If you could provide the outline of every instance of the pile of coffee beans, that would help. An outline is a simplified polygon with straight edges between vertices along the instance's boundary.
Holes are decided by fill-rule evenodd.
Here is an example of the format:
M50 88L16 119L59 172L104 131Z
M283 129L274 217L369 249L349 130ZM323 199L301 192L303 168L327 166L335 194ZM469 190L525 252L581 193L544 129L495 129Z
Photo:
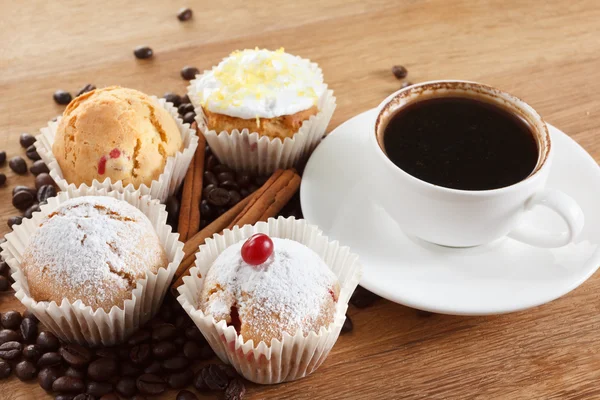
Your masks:
M124 345L92 349L76 344L63 343L50 332L42 330L36 318L31 314L22 315L15 311L8 311L0 316L0 380L13 374L22 381L29 381L36 378L42 388L57 395L56 399L108 399L131 398L142 399L148 396L160 395L170 389L183 389L192 385L200 392L225 392L225 399L242 399L246 389L242 380L231 366L209 363L216 356L201 333L181 307L171 295L167 296L159 312L147 325L132 335ZM182 390L178 398L197 399L196 395L188 390Z

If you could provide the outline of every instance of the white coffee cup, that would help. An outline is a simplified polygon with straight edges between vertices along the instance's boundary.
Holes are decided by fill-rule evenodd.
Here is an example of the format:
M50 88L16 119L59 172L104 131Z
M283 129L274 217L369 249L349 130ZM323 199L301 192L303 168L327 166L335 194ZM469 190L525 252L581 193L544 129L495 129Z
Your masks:
M564 246L574 241L583 228L584 218L581 208L571 197L561 191L544 188L551 166L553 148L546 124L533 108L514 96L489 86L472 82L451 80L427 82L414 85L396 92L383 101L379 107L379 112L369 144L374 166L373 188L379 202L404 232L429 242L452 247L468 247L484 244L507 235L516 240L538 247L552 248ZM383 144L383 134L390 119L400 110L409 104L426 99L450 96L472 98L497 105L518 115L531 126L538 145L539 155L537 165L529 176L518 183L497 189L475 191L454 189L435 185L416 178L395 165L386 155ZM556 213L566 222L567 230L562 232L552 232L538 228L522 221L523 214L536 206L546 206Z

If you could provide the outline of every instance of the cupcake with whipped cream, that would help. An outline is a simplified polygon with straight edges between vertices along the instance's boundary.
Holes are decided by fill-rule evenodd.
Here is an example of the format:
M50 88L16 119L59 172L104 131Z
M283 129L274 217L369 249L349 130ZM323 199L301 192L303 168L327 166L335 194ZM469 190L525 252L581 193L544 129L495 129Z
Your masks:
M188 88L188 94L196 110L198 126L205 136L214 154L224 163L237 170L267 174L278 168L290 168L310 153L322 138L335 108L335 98L324 82L320 68L308 60L286 53L281 49L274 51L254 49L234 52L212 69L196 77Z

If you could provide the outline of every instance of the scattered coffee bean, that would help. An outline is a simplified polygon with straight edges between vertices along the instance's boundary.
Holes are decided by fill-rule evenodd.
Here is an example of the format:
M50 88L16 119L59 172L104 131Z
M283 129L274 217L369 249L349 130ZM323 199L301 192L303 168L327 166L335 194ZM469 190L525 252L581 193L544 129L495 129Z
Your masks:
M37 363L38 359L42 356L42 352L38 345L32 344L28 345L26 345L23 349L22 356L27 360ZM27 320L26 318L24 321Z
M401 85L402 90L403 89L413 85L414 84L408 81L404 81Z
M62 376L58 367L49 367L41 369L38 375L38 383L44 390L48 391L52 391L52 386L55 380Z
M57 104L62 105L66 105L70 103L72 99L72 97L70 93L66 91L62 90L58 90L54 92L53 97L54 100Z
M61 355L57 352L47 352L49 353L42 354L42 355L37 362L37 366L41 368L46 367L56 366L61 364L62 360Z
M367 290L360 286L358 286L354 292L351 297L350 302L353 305L358 308L365 308L370 306L380 297L375 294Z
M30 171L33 175L37 176L42 173L49 173L49 169L47 166L42 160L39 160L34 162L32 166L30 167Z
M150 47L146 46L139 46L134 49L134 54L136 58L141 59L147 59L152 57L153 55L153 51Z
M20 136L19 141L20 145L24 148L28 148L29 147L35 143L36 139L35 137L28 133L22 133Z
M230 379L236 378L239 376L237 372L233 366L231 365L222 364L218 364L218 365L225 373Z
M229 193L226 189L220 188L216 188L210 192L207 199L208 203L214 206L220 207L225 206L230 202L231 198Z
M35 203L27 209L23 214L23 217L26 218L31 218L34 212L36 212L40 211L40 207L38 203Z
M50 352L58 350L60 344L58 338L51 332L47 331L43 331L39 333L39 334L36 340L36 344L39 345L42 350L47 352L50 351Z
M10 283L7 277L3 276L0 276L0 292L4 292L8 291L10 287Z
M186 80L191 80L195 78L195 76L199 74L200 72L198 68L190 66L185 66L181 71L181 77Z
M188 112L182 118L184 123L192 124L194 122L196 115L194 112Z
M87 383L86 389L86 393L90 394L96 398L113 392L113 384L106 382L99 382L91 381Z
M55 187L52 185L44 185L39 188L37 194L37 199L40 204L42 204L46 203L48 198L56 197L57 193Z
M72 398L74 399L72 400L96 400L96 396L93 395L88 393L81 393Z
M37 369L34 364L30 361L25 360L18 363L15 368L15 375L22 381L27 381L33 379L37 376Z
M24 318L20 325L20 330L23 340L27 342L33 341L35 339L38 332L38 324L36 319L28 318ZM41 350L39 346L35 345L30 345L35 347L36 349Z
M190 369L186 369L179 372L174 372L169 375L167 379L168 386L174 389L180 389L188 386L192 381L194 377L193 371Z
M347 333L352 331L353 329L353 323L351 319L347 314L343 325L341 329L341 333Z
M52 386L52 390L58 392L63 393L67 393L76 394L85 391L85 386L84 381L80 379L67 376L63 376L58 378L53 382Z
M181 390L177 395L176 400L198 400L198 397L192 392L188 390Z
M11 216L7 221L7 223L8 227L12 229L14 225L19 225L22 223L23 217L21 216Z
M4 151L0 151L0 165L4 164L6 161L6 152Z
M31 206L35 202L35 197L31 195L31 193L27 191L18 191L12 198L12 203L14 207L20 210L25 210Z
M45 185L53 185L55 184L51 176L47 173L43 172L36 176L35 181L36 195L37 197L37 189Z
M7 342L16 341L20 342L22 339L20 334L13 330L7 329L3 329L1 330L0 331L0 345L5 343Z
M215 391L222 391L226 389L228 385L230 380L226 373L216 364L211 364L201 369L202 378L208 389Z
M168 92L164 94L163 97L166 101L171 103L176 107L178 107L181 103L181 98L180 96L176 94L171 92Z
M91 362L92 358L92 354L90 350L76 343L70 344L65 344L59 351L63 359L70 365L76 368L81 368L87 366Z
M34 198L37 194L37 189L21 185L18 185L14 187L12 193L13 196L17 193L21 191L26 191L32 194L32 195Z
M9 341L11 342L6 342L0 345L0 358L8 361L10 360L14 360L20 357L22 349L22 344L16 341Z
M149 344L140 344L133 347L130 351L130 359L134 364L139 365L144 365L150 361L151 355L151 350Z
M155 396L161 394L166 391L167 387L165 381L161 378L155 375L151 374L144 374L137 378L136 383L137 388L142 394L147 395Z
M159 342L152 345L152 354L158 359L165 359L170 357L176 353L177 349L174 343L167 341L162 341L164 342Z
M30 160L35 161L40 160L41 158L38 153L36 148L35 145L30 145L26 150L26 155Z
M225 400L241 400L245 397L246 390L245 386L242 380L236 378L230 381L225 391Z
M65 376L76 378L83 380L86 378L86 372L85 370L81 370L71 367L69 367L65 372Z
M39 322L37 318L31 311L27 310L26 309L23 313L23 319L33 319L36 323Z
M117 374L119 366L116 359L112 358L101 358L94 361L89 365L87 370L89 378L96 381L106 381L108 380Z
M27 165L24 159L20 156L15 156L9 160L9 166L11 170L18 174L23 174L27 173Z
M177 331L174 325L170 324L163 324L153 328L152 335L152 339L155 341L161 341L166 340L172 338L176 335Z
M193 14L192 10L189 8L181 8L178 13L177 16L178 20L183 22L191 19Z
M118 394L124 397L128 398L134 396L137 391L136 380L128 377L124 377L119 380L116 384L115 388Z
M96 89L96 86L92 84L87 84L77 92L76 97Z
M404 66L398 65L396 65L392 67L392 72L397 79L403 79L407 76L408 72L406 68Z
M0 173L0 186L3 186L6 182L7 179L5 174L4 173Z
M0 379L4 379L10 376L10 375L12 371L10 364L8 362L1 360L0 361Z
M2 325L4 328L9 329L16 330L19 326L21 324L22 318L21 314L19 312L15 311L8 311L1 315L0 321Z

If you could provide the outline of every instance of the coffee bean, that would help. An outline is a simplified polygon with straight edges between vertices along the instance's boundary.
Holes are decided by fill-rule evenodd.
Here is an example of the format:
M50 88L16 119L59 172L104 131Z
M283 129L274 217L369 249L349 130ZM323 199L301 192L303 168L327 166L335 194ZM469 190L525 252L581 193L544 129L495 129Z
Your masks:
M230 379L236 378L239 376L237 372L233 366L224 364L217 364Z
M174 343L167 341L162 341L164 342L159 342L152 345L152 354L158 359L165 359L170 357L176 353L177 349Z
M118 373L119 366L116 359L112 358L100 358L90 363L87 370L89 378L96 381L107 381Z
M113 393L109 393L99 398L101 399L98 400L120 400L119 396L117 394ZM145 400L147 399L140 397L134 396L130 399L133 400Z
M397 79L402 79L406 77L408 73L407 69L403 66L399 65L396 65L392 67L392 72Z
M216 157L212 154L208 156L205 161L205 168L206 170L210 170L214 169L215 166L218 165L218 161Z
M166 391L167 387L165 381L161 378L155 375L151 374L144 374L137 378L136 383L137 388L142 394L155 396L161 394Z
M211 359L215 357L215 354L211 347L207 344L201 347L201 352L200 359L203 360L207 360Z
M210 192L207 199L208 203L214 206L221 207L227 205L231 199L228 191L222 188L216 188Z
M166 210L168 214L167 220L169 224L170 224L174 227L176 226L179 214L180 207L180 203L179 199L175 196L169 196L166 201Z
M62 376L58 367L49 367L41 369L37 376L38 383L44 390L48 391L52 391L52 386L55 380Z
M194 105L190 103L182 103L178 108L178 113L183 116L184 115L190 112L194 112Z
M227 172L222 172L217 174L218 181L222 184L223 183L229 181L234 181L231 183L234 183L239 190L239 188L236 183L235 180L235 175L234 173L230 171L225 171Z
M8 291L10 287L10 283L7 277L3 276L0 276L0 292L4 292Z
M13 330L6 329L2 329L1 331L0 329L0 345L5 343L7 342L16 341L20 342L22 340L21 335L17 332Z
M182 348L186 341L187 340L183 337L176 337L173 341L173 342L178 348Z
M180 96L176 94L171 92L168 92L164 94L163 97L166 101L171 103L176 107L178 107L181 103L181 98Z
M161 365L164 370L172 372L176 371L180 371L188 367L190 363L186 357L182 356L174 356L163 361Z
M133 334L128 340L127 344L134 346L148 341L151 337L151 335L149 331L145 330L142 329Z
M118 358L118 355L117 348L111 347L100 347L102 348L98 348L95 352L96 356L100 358Z
M30 145L26 150L26 155L30 160L35 161L40 160L41 158L38 153L36 148L35 145Z
M375 294L358 285L351 297L350 302L353 305L358 308L365 308L370 306L380 297Z
M49 173L49 169L47 166L42 160L39 160L34 162L32 166L30 167L30 171L33 175L37 176L42 173Z
M186 94L182 96L181 97L181 102L184 103L191 103L191 102L188 95Z
M162 324L153 328L152 337L153 341L161 341L166 340L172 338L176 335L177 331L174 325L170 324Z
M9 271L9 267L7 263L4 261L0 261L0 275L7 276L8 276Z
M120 379L117 383L115 387L117 393L124 397L128 398L134 396L137 390L136 379L125 377Z
M183 22L191 19L193 14L192 10L189 8L181 8L178 13L177 16L178 20Z
M134 364L139 365L143 365L150 361L151 355L150 344L140 344L133 347L130 352L130 359Z
M194 122L196 115L194 112L188 112L182 118L184 123L188 123L190 124Z
M66 91L62 90L58 90L54 92L53 97L54 100L57 104L62 105L66 105L70 103L72 99L72 97L70 93Z
M35 339L38 332L38 324L37 319L26 318L21 321L20 328L21 335L24 340L28 342L32 341ZM39 346L36 346L37 350L41 350Z
M37 199L40 204L46 203L48 198L56 197L57 193L55 187L52 185L44 185L39 188L37 194Z
M230 379L226 374L218 365L214 364L209 365L204 367L201 371L202 377L208 389L215 391L222 391L226 389L229 383Z
M224 172L232 172L232 169L228 166L225 164L219 164L215 166L213 170L216 175L217 173L217 175Z
M18 363L15 368L15 375L22 381L27 381L32 379L36 377L37 373L37 369L34 364L30 361L25 360Z
M184 334L187 339L190 340L202 343L205 342L205 339L198 327L194 325L187 328L186 329Z
M230 199L229 206L232 206L236 204L240 201L241 201L242 198L241 193L235 190L229 190Z
M92 352L88 349L78 344L74 343L72 344L67 344L60 348L60 353L63 359L70 365L76 368L86 367L92 360Z
M353 323L349 316L347 314L343 325L341 329L341 333L347 333L352 331L353 329Z
M28 133L22 133L20 136L19 141L20 145L24 148L28 148L29 147L35 143L36 139L35 137Z
M99 382L91 381L87 383L86 392L87 393L97 398L110 393L113 392L113 384L106 382Z
M36 340L36 344L38 344L42 350L47 352L50 351L54 351L58 350L60 344L58 338L51 332L47 331L43 331L39 333L39 334Z
M26 309L23 313L23 319L32 319L36 322L39 322L37 318L31 311L27 310Z
M56 400L74 400L75 398L75 396L74 395L66 394L59 394L53 399Z
M188 390L182 390L177 394L176 399L177 400L198 400L198 397L192 392Z
M40 211L40 207L38 203L35 203L27 209L23 214L23 217L26 218L31 218L34 212L36 212Z
M84 381L80 379L67 376L63 376L58 378L53 382L52 386L52 390L57 392L64 393L70 393L74 394L79 393L85 391L85 386Z
M46 367L56 366L61 364L62 360L61 355L57 352L47 352L49 353L42 354L42 355L37 362L37 366L41 368Z
M22 344L16 341L9 341L11 342L6 342L0 345L0 358L7 360L14 360L21 356Z
M0 173L0 186L3 186L6 182L7 178L5 174L4 173Z
M15 194L12 199L12 203L14 207L20 210L25 210L29 207L34 203L35 199L31 194L30 192L26 191L20 191Z
M146 46L139 46L134 49L134 54L136 58L141 59L147 59L152 57L153 55L153 51L150 47Z
M73 398L73 400L96 400L96 397L93 395L86 393L80 393Z
M161 363L157 360L153 360L148 366L144 368L143 372L146 373L152 374L159 375L162 371Z
M76 97L96 89L96 86L92 84L87 84L77 92Z
M401 88L403 89L413 85L413 83L408 81L406 81L401 84Z
M27 173L27 165L24 159L20 156L15 156L9 160L9 166L15 173L19 174L23 174Z
M14 187L12 193L13 196L17 193L21 191L26 191L32 194L33 197L36 197L37 193L37 189L21 185L18 185Z
M1 315L0 321L3 327L7 329L16 330L19 326L21 324L22 318L21 314L19 312L15 311L8 311L5 313Z
M138 376L141 372L142 374L142 369L129 361L125 361L121 363L120 368L120 373L124 376Z
M242 380L237 378L230 381L225 391L225 400L241 400L245 397L246 390L245 386Z
M26 345L23 349L22 354L25 359L36 363L41 356L42 352L38 345L33 344L29 344L31 345ZM26 318L24 321L27 320Z
M186 328L189 324L191 322L190 318L186 315L178 315L175 319L174 325L177 327L179 332L182 332L182 329Z
M189 66L185 66L181 71L181 77L186 80L191 80L195 78L195 76L199 74L201 72L195 67Z
M0 379L4 379L10 376L10 375L12 371L10 364L8 362L1 360L0 361Z
M183 349L183 353L185 357L191 360L196 360L201 358L202 352L201 346L196 342L194 341L188 341L184 344Z
M0 165L4 164L6 161L6 151L0 151Z
M174 389L180 389L188 386L192 381L194 377L192 369L187 369L182 371L178 372L171 373L167 378L167 382L170 387Z
M12 229L14 225L19 225L22 223L23 217L21 216L11 216L7 221L7 223L8 227Z
M208 195L211 191L218 187L219 183L218 179L214 173L210 171L205 171L203 177L205 185L204 194Z
M64 376L67 376L84 380L86 377L86 372L85 370L81 370L71 367L69 367L65 372Z

